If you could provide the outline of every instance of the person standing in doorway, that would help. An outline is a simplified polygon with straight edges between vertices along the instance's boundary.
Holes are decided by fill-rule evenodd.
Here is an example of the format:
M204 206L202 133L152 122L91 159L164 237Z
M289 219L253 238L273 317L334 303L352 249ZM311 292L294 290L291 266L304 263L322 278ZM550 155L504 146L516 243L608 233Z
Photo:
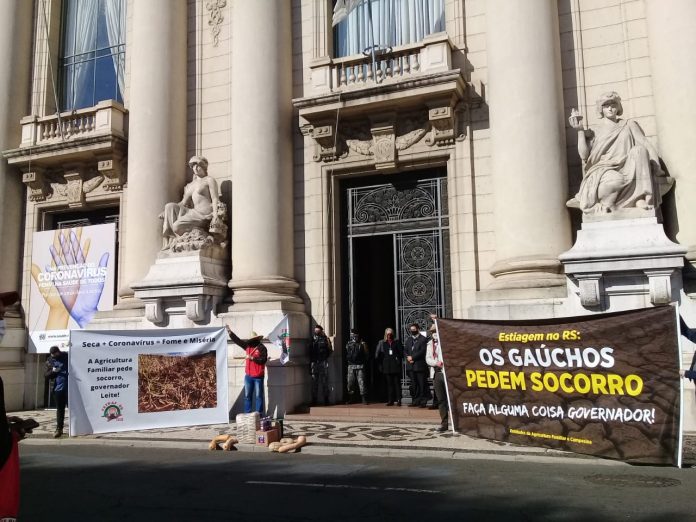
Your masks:
M328 373L328 369L329 365L328 360L333 351L332 343L325 334L322 326L316 325L314 329L314 334L310 350L310 368L312 384L312 406L318 405L318 400L319 388L322 389L325 405L329 405L329 397L330 391Z
M369 350L366 343L360 340L358 332L354 329L351 329L350 339L346 345L347 373L347 386L348 398L345 404L351 404L351 399L355 392L356 384L362 399L362 404L368 404L365 380L365 364L369 355Z
M388 327L385 331L383 340L380 341L375 352L375 357L378 361L378 365L386 380L388 401L385 406L393 406L396 402L397 406L401 406L401 376L403 360L403 347L400 341L395 338L394 330Z
M68 404L68 353L60 351L59 347L54 345L49 350L50 355L46 362L45 376L54 381L53 394L56 406L56 429L54 433L54 438L59 438L63 435L65 415L65 411Z
M447 431L448 427L448 402L444 375L442 354L435 324L430 329L431 337L427 345L426 362L434 370L433 387L439 411L441 421L440 425L436 430L441 433Z
M412 400L411 407L426 407L429 393L427 381L427 375L428 367L425 360L427 345L427 338L420 333L420 327L417 323L413 323L409 327L410 334L404 345L404 354L406 358L406 368L411 378L411 392Z
M264 389L265 369L268 358L267 350L265 346L262 342L263 336L252 331L249 339L241 339L232 331L228 325L225 325L229 338L237 345L245 350L244 406L244 413L252 413L252 397L254 401L255 411L263 416L264 410Z

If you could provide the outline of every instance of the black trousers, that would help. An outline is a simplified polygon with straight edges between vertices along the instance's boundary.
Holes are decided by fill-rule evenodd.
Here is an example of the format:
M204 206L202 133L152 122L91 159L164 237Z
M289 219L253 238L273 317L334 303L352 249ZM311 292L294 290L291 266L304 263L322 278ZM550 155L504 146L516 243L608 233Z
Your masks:
M391 403L401 401L401 393L400 378L400 374L394 373L385 374L387 390L388 402Z
M60 391L54 391L54 397L56 404L56 414L57 430L63 430L64 426L65 415L65 411L68 401L68 393L67 389Z
M413 375L412 380L414 387L413 404L426 404L429 396L429 392L427 380L427 371L413 371L412 374Z
M441 420L441 425L447 429L448 423L448 405L444 375L442 371L438 371L436 370L433 381L433 386L436 398L438 402L438 408Z

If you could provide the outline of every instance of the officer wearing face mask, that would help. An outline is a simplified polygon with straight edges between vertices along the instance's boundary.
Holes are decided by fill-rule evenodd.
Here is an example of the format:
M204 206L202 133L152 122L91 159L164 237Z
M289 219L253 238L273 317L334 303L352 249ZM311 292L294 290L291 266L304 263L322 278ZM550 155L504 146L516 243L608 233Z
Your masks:
M329 399L330 391L328 373L329 366L328 359L333 352L333 348L331 342L325 334L322 326L316 325L314 329L314 333L310 347L310 368L312 384L312 405L318 405L318 401L319 389L322 389L325 405L329 405Z
M420 326L416 323L409 325L409 330L410 334L404 344L404 353L406 360L406 369L411 381L411 385L410 389L412 400L411 407L426 407L429 395L429 391L427 382L428 368L425 358L427 349L427 338L420 333Z
M355 329L351 329L350 339L346 345L347 373L347 386L348 398L346 403L350 404L356 391L356 384L361 397L363 404L367 404L367 392L365 382L365 365L369 356L369 349L366 343L361 341L358 333Z

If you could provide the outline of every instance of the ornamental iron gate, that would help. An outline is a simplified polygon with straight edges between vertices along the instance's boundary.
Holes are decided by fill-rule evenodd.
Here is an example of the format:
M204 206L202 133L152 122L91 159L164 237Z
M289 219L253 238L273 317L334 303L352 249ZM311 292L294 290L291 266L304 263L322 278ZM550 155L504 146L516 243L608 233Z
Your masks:
M417 322L425 332L432 322L429 314L448 315L451 291L448 265L449 255L449 219L447 213L447 181L445 177L417 181L406 185L387 184L348 189L348 241L349 245L351 324L354 324L355 291L353 265L353 238L376 235L393 235L396 313L397 335L404 340L409 324Z
M356 295L365 285L359 286L360 279L367 277L365 261L360 262L359 243L364 238L378 239L380 247L367 255L392 258L391 268L377 259L366 266L368 271L383 271L373 277L383 282L393 276L393 300L394 317L387 322L395 324L396 334L402 340L406 339L409 324L418 323L422 331L426 331L432 323L429 315L450 316L451 289L449 263L449 222L447 204L447 181L444 177L369 186L347 188L347 231L350 326L357 326L356 302L366 303L364 296ZM404 371L402 383L405 391L409 383ZM376 339L365 339L371 344ZM393 274L386 274L389 269Z

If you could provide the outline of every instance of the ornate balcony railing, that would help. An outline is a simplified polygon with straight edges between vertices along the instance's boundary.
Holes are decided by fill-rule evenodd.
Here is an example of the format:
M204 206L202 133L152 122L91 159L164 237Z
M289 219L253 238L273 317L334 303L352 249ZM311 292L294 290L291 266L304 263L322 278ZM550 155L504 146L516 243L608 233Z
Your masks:
M374 64L372 55L362 54L339 58L326 58L317 60L311 67L314 94L358 89L393 83L423 75L451 70L451 44L445 32L430 35L418 43L395 47L388 50L381 50L375 53Z
M125 138L127 132L125 120L126 111L120 103L110 100L101 102L93 107L43 117L29 116L21 119L22 133L20 148L33 147L71 141L79 139L107 135L113 135Z

